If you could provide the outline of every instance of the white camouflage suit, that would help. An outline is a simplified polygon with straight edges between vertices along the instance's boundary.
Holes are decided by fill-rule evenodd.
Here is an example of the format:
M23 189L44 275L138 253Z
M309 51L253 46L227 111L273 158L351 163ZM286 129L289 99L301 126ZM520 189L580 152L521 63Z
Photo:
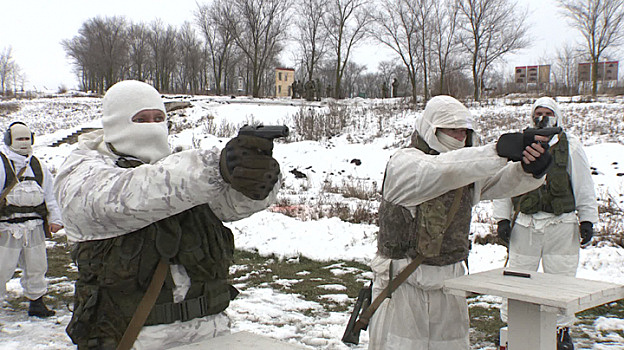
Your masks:
M47 293L47 283L45 276L48 267L47 260L44 229L42 220L37 219L19 223L8 223L1 220L7 218L0 218L0 294L0 299L4 299L6 294L6 284L12 277L17 266L22 269L22 276L20 280L25 297L31 300L35 300ZM62 225L61 213L53 192L53 178L46 166L40 161L43 177L42 189L34 180L29 180L18 183L7 196L7 203L24 206L37 205L45 201L48 211L48 223ZM21 155L15 152L6 145L2 145L0 150L14 166L13 172L17 175L21 169L29 163L31 156ZM0 164L0 189L4 187L6 169ZM23 176L31 177L35 175L30 167L24 172ZM23 214L16 213L12 217L31 215Z
M429 101L422 116L417 118L415 130L433 150L439 151L441 155L428 155L415 148L401 149L392 156L387 165L383 194L385 200L405 207L414 215L418 205L460 187L474 184L473 205L481 200L508 197L513 193L522 193L537 187L544 181L525 173L519 163L508 163L507 159L497 155L495 144L451 150L443 145L436 135L436 128L461 128L474 129L470 112L460 102L449 96L436 96ZM462 261L453 264L442 266L421 265L380 306L371 319L369 330L369 349L424 350L469 350L469 318L466 298L442 293L442 288L444 280L465 275L465 268ZM374 273L373 288L373 299L388 285L390 260L378 254L370 264ZM393 259L392 263L395 276L410 263L410 259ZM473 145L478 141L473 132Z
M223 180L219 170L220 150L216 148L208 149L194 149L157 157L148 163L135 168L120 168L115 163L118 157L106 146L104 131L98 130L81 136L77 147L68 157L61 167L55 181L55 192L62 209L68 240L75 242L96 240L120 236L140 229L150 224L192 208L198 205L207 203L218 218L224 221L235 221L249 216L268 207L275 199L281 183L281 175L268 197L263 200L252 200L235 190ZM143 327L134 345L134 349L164 349L200 341L220 335L229 333L229 318L223 313L180 322ZM184 267L180 265L171 265L170 270L176 286L174 290L174 302L182 301L190 286L190 281ZM163 127L166 134L166 121L162 123L131 125L130 119L136 110L129 113L127 128ZM138 94L130 93L128 99L136 98ZM123 106L131 105L134 101L124 101ZM165 110L161 101L157 109Z
M576 210L571 212L558 215L546 212L538 212L530 215L519 212L512 229L509 246L509 266L526 270L537 271L541 261L544 272L568 276L575 276L579 260L580 239L579 234L579 222L588 221L595 225L598 220L597 202L589 163L579 139L566 133L569 145L569 155L567 167L574 195ZM514 215L514 210L511 198L494 200L493 213L494 219L498 221L507 219L511 221ZM555 101L547 96L539 99L534 103L531 114L539 107L545 107L553 111L555 118L551 125L563 127L561 113ZM573 325L574 317L559 315L557 323L560 327ZM505 301L501 308L501 319L507 323L507 304ZM559 140L556 135L550 142L551 147Z

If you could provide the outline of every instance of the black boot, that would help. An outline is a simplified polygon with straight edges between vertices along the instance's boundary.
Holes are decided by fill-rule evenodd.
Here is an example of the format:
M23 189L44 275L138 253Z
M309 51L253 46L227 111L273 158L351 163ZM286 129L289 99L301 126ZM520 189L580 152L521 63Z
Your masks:
M46 306L43 301L43 297L41 297L35 300L31 300L28 312L29 317L30 316L34 316L38 317L43 318L49 317L55 315L55 311L51 310L49 310Z
M574 346L570 335L569 334L569 328L567 327L560 327L557 331L557 350L574 350Z

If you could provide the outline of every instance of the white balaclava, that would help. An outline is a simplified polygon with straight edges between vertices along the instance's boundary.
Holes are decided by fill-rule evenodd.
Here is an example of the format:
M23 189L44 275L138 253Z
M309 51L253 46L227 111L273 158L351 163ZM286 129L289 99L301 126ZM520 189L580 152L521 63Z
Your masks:
M532 107L531 114L531 118L535 127L553 127L560 126L561 118L561 113L557 103L555 100L549 97L541 97L535 101ZM550 117L546 120L541 119L539 120L534 119L534 115L535 111L538 107L542 107L547 108L553 111L554 117Z
M171 153L168 143L168 130L166 120L158 123L136 123L132 121L132 117L142 110L160 110L167 115L160 93L150 85L139 81L128 80L117 83L108 89L103 99L103 117L102 121L104 134L104 141L111 144L117 152L135 157L147 163L153 163Z
M21 155L26 156L32 154L32 133L30 129L25 125L21 123L15 123L10 127L11 143L9 146L11 150ZM17 140L21 138L25 140Z

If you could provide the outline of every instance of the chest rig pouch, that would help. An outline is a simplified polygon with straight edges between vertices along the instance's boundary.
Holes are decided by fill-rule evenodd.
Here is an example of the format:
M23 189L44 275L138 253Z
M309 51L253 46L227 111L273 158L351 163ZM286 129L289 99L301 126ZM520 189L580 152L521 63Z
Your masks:
M576 207L573 190L567 168L569 157L569 143L565 133L560 133L558 142L550 148L553 158L553 165L546 175L545 184L538 188L521 196L512 198L514 209L525 214L534 214L541 211L552 213L556 215L574 211Z
M5 195L4 202L0 209L0 216L9 218L2 221L13 222L21 222L33 219L44 219L47 215L47 208L45 204L45 194L43 188L43 173L41 165L39 161L36 157L32 156L29 164L25 164L32 170L34 176L21 176L18 180L11 162L4 154L0 152L0 158L2 160L5 171L5 178L3 191L7 191L9 186L15 182L15 186ZM18 214L19 218L14 218L14 214ZM34 214L34 216L24 215L22 214Z
M233 258L234 242L232 233L214 214L208 205L204 204L152 224L133 233L108 239L78 243L73 247L72 256L79 269L79 275L75 285L74 312L66 330L68 334L79 348L114 348L119 342L148 287L159 261L164 257L171 264L183 265L192 282L183 302L173 303L173 290L175 286L168 269L165 282L147 319L145 325L165 324L177 321L185 321L208 315L216 314L226 309L230 301L235 295L233 287L227 283L228 270Z
M17 183L10 192L6 195L6 204L9 205L24 207L35 207L44 203L45 196L43 190L35 180L25 180Z

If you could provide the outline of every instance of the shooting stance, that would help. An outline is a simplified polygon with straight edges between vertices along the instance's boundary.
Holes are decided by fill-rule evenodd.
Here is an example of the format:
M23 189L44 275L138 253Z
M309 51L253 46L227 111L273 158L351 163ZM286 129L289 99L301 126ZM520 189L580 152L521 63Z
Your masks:
M541 260L544 272L569 276L575 276L578 267L580 246L590 242L593 235L593 226L598 220L598 209L590 167L581 143L577 138L560 130L550 141L550 151L554 161L546 176L545 184L537 189L512 198L503 199L494 201L494 218L498 220L497 231L500 238L509 245L509 266L526 270L537 271ZM534 102L531 114L533 125L539 130L555 127L562 127L561 113L556 102L551 97L542 97ZM574 322L574 317L559 316L557 321L558 327L558 350L573 350L573 345L568 329ZM505 300L501 309L501 319L507 323L507 304Z
M279 164L272 156L273 139L253 135L240 135L230 140L222 151L215 149L194 149L172 154L169 149L165 108L160 94L150 85L136 81L122 81L111 87L102 100L103 129L80 136L78 147L70 154L59 170L55 183L55 193L62 206L69 240L75 243L72 256L80 271L75 286L73 314L66 331L79 349L127 349L131 348L164 349L204 340L229 332L229 318L222 312L239 292L226 281L234 250L234 235L222 222L242 219L266 208L275 200L281 181Z
M397 151L388 162L383 187L383 197L379 212L380 225L377 255L371 264L374 274L371 305L360 318L366 325L371 314L369 329L369 349L454 350L469 350L468 332L469 328L468 308L465 298L443 294L442 287L444 280L465 274L464 264L470 249L469 232L472 206L482 199L500 198L534 189L544 182L539 176L550 166L551 158L539 142L548 140L543 136L526 137L521 133L502 135L496 144L477 146L478 139L473 130L473 121L469 110L451 96L436 96L428 102L423 114L417 120L410 147Z

